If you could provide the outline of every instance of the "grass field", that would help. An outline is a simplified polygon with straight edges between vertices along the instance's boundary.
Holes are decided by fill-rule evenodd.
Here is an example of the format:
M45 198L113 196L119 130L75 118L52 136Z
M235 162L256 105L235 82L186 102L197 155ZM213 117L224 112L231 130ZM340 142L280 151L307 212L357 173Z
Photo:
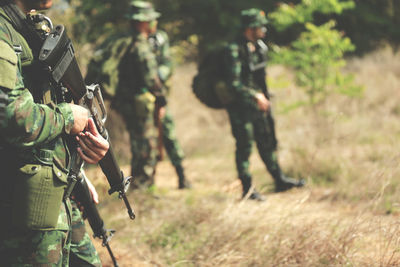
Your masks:
M349 98L333 94L315 115L309 107L302 107L288 113L282 112L284 106L305 97L293 84L290 72L280 67L271 67L269 71L279 142L279 156L282 168L292 176L305 178L308 182L308 187L278 194L272 192L272 180L254 149L251 159L251 167L256 187L268 197L264 204L240 200L241 188L236 175L234 163L234 143L226 113L222 110L211 110L200 104L191 93L191 81L195 71L195 65L177 66L173 79L173 89L170 102L170 109L176 120L178 137L186 154L185 164L187 175L195 187L191 190L177 191L177 179L171 164L166 159L159 164L156 180L156 188L151 191L133 191L128 194L137 212L137 219L130 222L122 202L115 197L106 195L107 185L99 171L93 168L88 171L101 195L100 211L108 227L118 230L110 243L121 266L400 266L400 205L400 143L400 54L386 48L360 59L351 59L347 70L355 73L357 82L365 87L363 98ZM130 174L128 136L119 118L113 112L110 126L113 140L125 173ZM102 248L99 240L94 240L105 266L112 266L106 249Z

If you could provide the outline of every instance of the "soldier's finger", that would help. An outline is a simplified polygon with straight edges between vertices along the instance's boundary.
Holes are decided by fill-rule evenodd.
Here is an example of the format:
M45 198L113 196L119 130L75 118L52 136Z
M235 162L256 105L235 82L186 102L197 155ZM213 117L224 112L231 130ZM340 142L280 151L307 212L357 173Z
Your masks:
M103 151L99 151L99 149L94 147L93 146L90 141L86 140L86 138L79 138L79 142L78 143L83 152L87 155L86 156L90 157L91 159L96 161L96 163L104 156L104 152Z
M78 153L81 158L87 163L91 164L95 164L99 161L95 161L94 159L92 159L85 154L82 150L81 148L77 148Z
M86 132L85 135L95 146L101 149L106 149L106 151L109 147L109 144L107 140L106 140L101 136L96 136L89 132Z
M100 147L96 144L94 144L92 140L91 140L85 136L86 137L81 137L80 140L81 140L79 144L81 144L85 146L84 151L86 151L86 149L91 151L94 153L100 158L104 157L108 149L108 148L106 149L102 147Z

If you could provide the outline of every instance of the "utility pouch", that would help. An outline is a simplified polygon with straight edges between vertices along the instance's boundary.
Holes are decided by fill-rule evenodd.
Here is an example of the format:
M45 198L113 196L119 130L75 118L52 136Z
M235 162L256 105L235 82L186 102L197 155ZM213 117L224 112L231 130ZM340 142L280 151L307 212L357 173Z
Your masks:
M134 102L135 111L135 115L139 118L145 118L150 115L150 116L153 115L155 107L155 102L156 98L153 94L149 92L146 92L141 94L135 95Z
M12 211L12 218L13 226L19 229L42 230L50 230L56 228L60 211L61 204L65 188L67 184L67 175L53 164L51 166L35 164L28 164L21 167L17 172L14 189Z

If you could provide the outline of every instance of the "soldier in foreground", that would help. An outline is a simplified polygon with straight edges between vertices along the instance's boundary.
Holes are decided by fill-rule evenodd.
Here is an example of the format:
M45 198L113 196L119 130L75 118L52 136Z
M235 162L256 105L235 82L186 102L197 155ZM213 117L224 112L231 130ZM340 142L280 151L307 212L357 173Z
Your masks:
M131 21L132 38L131 45L118 65L119 73L119 79L118 86L114 100L114 105L124 118L128 131L130 134L132 158L131 165L132 175L137 186L140 185L151 186L154 182L157 160L157 134L154 122L154 114L157 105L158 109L157 117L163 118L165 111L166 100L163 91L163 86L158 75L156 58L148 40L152 28L151 24L158 18L160 14L154 10L150 3L142 1L133 1L130 6L130 11L127 16Z
M156 125L162 129L159 129L161 132L162 143L172 164L175 168L178 176L178 189L191 188L191 183L185 178L184 169L182 163L184 156L183 150L180 146L175 133L175 126L173 118L167 106L165 107L166 111L164 117L155 119L160 122L160 125ZM152 22L153 26L149 40L155 54L158 66L158 76L168 94L170 93L170 80L173 68L169 47L169 39L167 33L157 28L157 21Z
M255 190L250 190L252 186L252 179L249 169L249 157L251 153L253 141L255 140L257 145L258 151L264 163L274 180L276 192L282 192L294 187L300 187L304 185L304 180L299 181L288 177L283 174L278 163L277 152L277 143L273 121L271 114L271 105L269 99L269 94L266 82L266 57L267 47L262 40L265 37L267 20L263 11L255 8L242 11L241 17L242 23L242 29L241 34L237 40L228 46L228 51L224 60L224 72L229 87L233 93L233 100L227 107L231 125L232 133L236 140L236 163L239 179L241 180L243 189L243 196L254 200L263 201L264 197Z
M66 103L59 90L50 80L49 76L38 63L38 52L26 36L25 27L19 28L15 21L16 17L9 15L11 5L21 12L26 13L33 9L40 10L52 7L52 0L1 0L0 7L0 90L8 95L4 123L0 124L1 137L0 142L0 167L2 171L0 182L0 211L2 215L0 229L0 263L5 266L68 266L71 246L71 224L72 211L70 199L63 194L68 184L67 175L72 153L66 143L75 140L78 144L77 152L82 159L88 163L96 163L106 154L109 144L97 131L93 121L88 118L88 110L77 105ZM92 265L101 266L99 262Z

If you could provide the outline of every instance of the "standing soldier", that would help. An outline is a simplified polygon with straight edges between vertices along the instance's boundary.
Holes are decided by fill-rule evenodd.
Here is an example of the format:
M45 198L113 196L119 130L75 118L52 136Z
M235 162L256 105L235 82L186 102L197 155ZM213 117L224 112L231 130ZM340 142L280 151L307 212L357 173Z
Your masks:
M136 185L145 185L149 186L153 184L157 160L157 133L154 124L154 114L156 106L160 107L158 116L162 117L165 112L166 99L163 93L163 86L157 74L157 65L156 58L149 43L148 39L151 32L152 25L160 15L149 2L139 1L133 1L130 6L130 11L127 17L130 19L132 32L131 43L128 50L122 58L118 66L119 72L119 77L118 86L114 100L114 105L124 118L128 130L130 134L132 157L131 165L132 169L132 175L135 179Z
M257 145L258 151L264 163L275 182L275 192L281 192L287 190L293 187L300 187L304 185L304 180L298 181L294 179L286 177L282 172L278 163L277 154L277 142L275 135L274 123L272 118L268 90L266 82L266 57L267 47L261 39L265 37L267 20L263 11L258 9L254 8L242 11L241 15L242 23L242 31L237 41L230 44L224 60L224 73L227 78L228 87L232 90L234 100L227 107L231 125L232 133L236 140L236 163L239 179L241 180L243 188L243 198L248 194L249 199L263 201L264 197L254 190L250 192L252 184L252 179L249 169L249 157L251 153L253 140L255 140Z
M52 7L52 0L0 0L0 90L8 95L8 100L6 104L4 121L0 125L0 168L2 172L0 183L0 212L2 216L0 220L0 263L5 266L68 266L71 241L71 202L64 192L69 183L67 179L68 169L73 151L69 150L67 142L75 138L79 143L78 154L89 163L96 163L107 153L109 143L97 133L93 120L88 119L88 111L77 105L66 103L59 90L50 79L48 74L38 62L38 49L31 44L27 28L15 14L26 13L33 9L40 10Z
M178 176L178 189L190 188L191 186L190 182L186 180L182 163L184 157L184 153L179 144L175 132L175 127L173 118L168 108L166 106L166 111L164 117L155 119L161 123L157 125L160 129L163 146L164 146L171 162L175 168ZM167 33L161 30L157 29L157 20L153 25L152 31L149 40L155 54L158 65L158 76L168 94L170 93L170 89L169 82L172 75L172 62L169 47L169 39Z

